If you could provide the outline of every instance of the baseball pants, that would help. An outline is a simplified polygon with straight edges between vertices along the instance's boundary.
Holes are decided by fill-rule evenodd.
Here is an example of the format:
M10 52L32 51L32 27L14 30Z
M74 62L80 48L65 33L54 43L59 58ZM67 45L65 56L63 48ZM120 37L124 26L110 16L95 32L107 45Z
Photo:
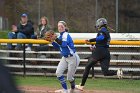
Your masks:
M99 60L101 67L102 71L105 77L106 76L110 76L118 74L117 73L117 71L107 70L109 69L110 61L110 53L108 49L103 47L97 47L97 49L96 47L94 51L93 51L91 56L89 57L87 65L86 65L82 80L81 86L84 86L89 74L89 72L92 66L94 66Z
M67 80L72 81L74 80L74 76L77 68L79 66L80 60L79 55L78 57L77 53L74 53L73 56L65 58L66 57L62 57L62 58L58 65L56 72L57 77L61 77L66 69L68 69L67 76Z

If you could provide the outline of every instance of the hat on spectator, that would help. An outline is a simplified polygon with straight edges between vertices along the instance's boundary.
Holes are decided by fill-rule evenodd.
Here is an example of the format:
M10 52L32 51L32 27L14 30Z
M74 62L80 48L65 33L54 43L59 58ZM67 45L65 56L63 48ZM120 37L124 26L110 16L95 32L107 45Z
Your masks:
M26 13L24 13L20 16L23 17L28 17Z

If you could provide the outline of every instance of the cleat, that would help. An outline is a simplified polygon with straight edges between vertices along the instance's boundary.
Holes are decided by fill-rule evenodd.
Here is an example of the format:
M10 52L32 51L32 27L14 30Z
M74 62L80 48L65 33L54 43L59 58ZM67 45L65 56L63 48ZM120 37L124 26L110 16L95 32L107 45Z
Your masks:
M84 87L85 86L77 85L74 87L79 90L83 91Z

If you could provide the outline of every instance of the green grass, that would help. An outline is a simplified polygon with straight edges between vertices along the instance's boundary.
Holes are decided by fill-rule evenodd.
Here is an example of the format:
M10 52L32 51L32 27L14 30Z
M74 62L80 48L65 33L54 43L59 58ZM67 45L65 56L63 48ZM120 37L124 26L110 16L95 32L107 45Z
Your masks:
M16 81L18 85L27 85L40 86L45 86L54 87L55 83L56 84L57 88L59 83L57 79L58 78L52 77L37 77L29 76L31 77L27 76L27 77L18 76L17 78L16 76Z
M123 80L113 79L109 79L97 78L96 80L88 79L86 83L86 89L90 89L103 90L109 90L124 91L128 91L128 93L140 93L140 80L125 79ZM60 88L60 84L56 77L32 77L30 76L29 78L29 76L25 78L23 77L18 76L17 78L16 76L16 81L18 85L25 85L40 86L46 86L56 88ZM76 84L79 84L81 80L81 78L77 78L76 80Z
M87 83L87 88L90 89L95 88L93 89L108 90L125 91L129 91L131 93L140 93L140 89L139 88L140 84L140 80L136 80L126 79L122 80L112 79L98 79L96 80L88 80Z
M0 31L0 39L7 39L7 36L9 31Z

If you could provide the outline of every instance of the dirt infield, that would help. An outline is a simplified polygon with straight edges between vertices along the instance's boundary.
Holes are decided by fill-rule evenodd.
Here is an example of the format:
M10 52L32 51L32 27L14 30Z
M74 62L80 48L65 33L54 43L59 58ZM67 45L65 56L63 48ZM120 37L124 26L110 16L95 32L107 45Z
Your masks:
M18 88L24 92L22 93L56 93L53 91L58 89L46 87L34 86L21 86ZM82 91L76 90L77 91L73 93L129 93L127 92L113 91L105 90L86 90Z

